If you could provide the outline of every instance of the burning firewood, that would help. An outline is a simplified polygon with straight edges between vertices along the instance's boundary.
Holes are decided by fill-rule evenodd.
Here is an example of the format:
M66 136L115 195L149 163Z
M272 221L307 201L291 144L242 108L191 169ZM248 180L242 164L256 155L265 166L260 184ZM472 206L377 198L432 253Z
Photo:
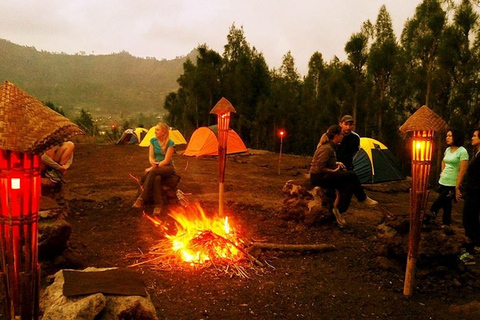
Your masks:
M169 213L170 217L174 219L176 232L169 230L166 224L158 219L147 216L152 222L164 229L165 239L160 239L157 244L150 249L148 253L130 254L127 258L134 258L139 261L129 267L147 266L159 270L183 269L187 267L202 268L213 266L217 269L228 274L244 277L248 277L247 269L252 269L256 266L263 267L263 263L248 253L245 248L247 243L230 224L227 216L223 217L207 217L202 208L198 204L194 206L180 207Z

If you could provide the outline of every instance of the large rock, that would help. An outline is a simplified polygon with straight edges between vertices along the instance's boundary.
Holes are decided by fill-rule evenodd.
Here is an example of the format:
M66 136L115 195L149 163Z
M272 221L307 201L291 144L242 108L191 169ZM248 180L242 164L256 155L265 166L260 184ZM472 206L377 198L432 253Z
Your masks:
M74 297L67 297L63 295L63 290L64 280L63 271L59 271L54 276L54 282L41 294L40 307L44 313L43 320L120 320L158 320L155 309L150 299L150 296L143 297L139 296L129 296L107 295L99 293L84 296ZM107 269L88 268L83 271L88 272L102 271Z
M81 296L77 298L68 298L63 295L63 286L64 282L63 271L59 271L54 276L54 282L42 293L40 301L40 309L43 310L43 316L42 320L94 320L97 315L105 308L106 302L105 296L99 293L97 294L85 296Z
M310 185L309 179L299 179L295 180L290 180L285 183L282 191L287 197L283 202L283 206L279 215L282 219L304 223L306 225L320 224L333 219L332 211L331 211L335 197L334 191L324 189Z

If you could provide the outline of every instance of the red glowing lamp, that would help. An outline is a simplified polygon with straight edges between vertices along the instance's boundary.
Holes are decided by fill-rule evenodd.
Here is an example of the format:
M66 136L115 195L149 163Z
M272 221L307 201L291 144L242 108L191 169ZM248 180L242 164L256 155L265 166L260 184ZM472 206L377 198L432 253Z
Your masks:
M278 135L282 140L283 138L284 136L285 138L286 132L284 129L281 129L278 131Z
M217 114L218 138L218 144L219 166L219 214L223 215L223 205L224 183L226 161L227 147L227 143L229 127L230 119L230 114L237 112L233 106L226 98L222 97L210 112L212 114Z
M404 133L412 133L411 140L412 138L412 186L410 190L410 221L409 244L406 270L404 286L404 295L411 296L413 292L415 270L420 241L421 225L427 204L428 196L428 192L427 188L431 166L433 147L433 139L435 131L447 130L447 123L426 106L422 106L413 114L406 121L399 129Z
M0 88L0 162L0 224L1 274L3 278L0 290L4 292L3 303L3 313L6 318L27 320L38 319L39 313L39 288L40 268L38 262L38 223L39 203L41 192L40 163L40 154L56 143L75 134L83 133L78 127L66 118L52 110L36 99L30 96L9 82L5 82Z

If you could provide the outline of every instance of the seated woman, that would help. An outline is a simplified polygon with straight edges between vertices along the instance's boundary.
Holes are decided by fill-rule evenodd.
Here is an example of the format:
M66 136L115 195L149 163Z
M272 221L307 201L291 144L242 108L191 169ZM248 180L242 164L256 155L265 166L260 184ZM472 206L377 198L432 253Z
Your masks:
M340 125L334 125L329 127L326 133L321 138L316 151L312 160L310 171L310 177L312 185L319 186L323 188L335 189L337 192L337 198L334 203L333 212L336 218L339 227L343 227L345 223L342 213L346 212L351 202L352 195L355 195L359 201L369 205L376 205L377 202L366 196L366 195L356 174L352 171L346 171L344 164L336 161L335 146L341 143L343 136Z
M174 142L169 139L169 127L166 123L159 122L155 128L155 136L150 140L149 153L149 161L151 166L145 170L146 176L143 186L143 190L133 205L133 208L142 208L145 202L153 200L154 206L153 215L160 215L163 203L162 196L162 179L168 177L174 173L174 169L172 159L174 152Z
M65 182L63 179L63 175L64 175L71 165L73 161L73 154L75 146L73 142L69 141L66 141L49 149L41 155L41 172L54 183Z

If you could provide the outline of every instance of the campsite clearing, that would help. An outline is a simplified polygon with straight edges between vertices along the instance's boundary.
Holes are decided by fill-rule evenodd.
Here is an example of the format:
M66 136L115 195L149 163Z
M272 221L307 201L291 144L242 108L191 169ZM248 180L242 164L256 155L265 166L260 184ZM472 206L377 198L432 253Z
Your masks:
M414 294L409 300L403 296L404 270L383 269L377 262L375 247L378 226L386 211L399 217L408 215L409 197L403 181L386 184L382 186L368 185L367 194L382 204L382 208L367 209L354 201L346 217L348 225L343 231L330 223L310 227L278 218L285 196L281 190L287 180L298 178L307 171L311 158L289 155L283 157L278 175L278 154L250 149L247 154L228 156L225 181L226 210L231 218L237 222L245 239L288 244L334 244L337 250L320 253L263 251L259 258L268 262L268 266L249 273L250 278L229 277L210 269L187 269L180 271L153 271L147 267L135 269L142 273L160 319L409 319L475 319L478 315L479 280L472 278L458 280L450 266L438 266L433 273L418 269ZM65 196L69 210L67 219L73 228L68 249L63 256L50 263L43 262L44 277L59 268L108 267L112 266L125 267L133 263L128 254L148 251L161 238L161 232L139 212L131 208L139 186L129 175L140 176L148 164L147 149L132 145L98 145L78 144L73 165L66 176ZM207 212L214 212L218 209L217 161L215 157L186 157L176 154L174 158L177 171L182 177L179 187L191 201L199 201ZM453 231L461 233L460 203L455 206L453 214Z

